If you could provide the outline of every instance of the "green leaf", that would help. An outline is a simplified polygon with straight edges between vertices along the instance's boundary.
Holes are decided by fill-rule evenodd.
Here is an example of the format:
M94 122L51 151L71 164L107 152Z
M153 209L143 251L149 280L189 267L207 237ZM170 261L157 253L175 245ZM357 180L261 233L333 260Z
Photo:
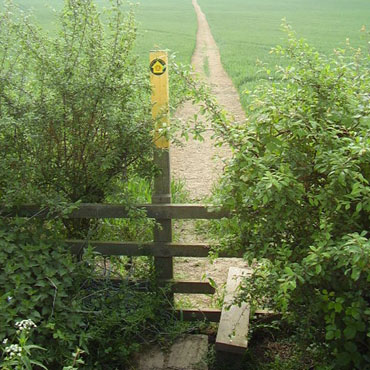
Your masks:
M343 332L346 339L352 339L356 336L357 330L355 326L350 325L345 328Z
M359 279L361 272L361 270L359 269L353 269L351 274L351 278L355 281L357 281Z
M326 337L325 335L326 340L332 340L334 338L335 332L336 331L331 330L326 332Z
M362 203L358 203L356 207L356 213L359 213L362 209Z
M216 288L218 287L216 282L210 277L208 277L209 282L212 288L213 287L214 289L218 289Z
M342 304L337 302L334 304L334 306L335 312L339 313L342 312L343 308Z
M33 360L30 360L30 363L39 367L43 369L48 370L48 368L41 363L37 361Z
M292 269L288 266L287 265L284 269L285 273L286 273L290 276L294 276L295 275Z

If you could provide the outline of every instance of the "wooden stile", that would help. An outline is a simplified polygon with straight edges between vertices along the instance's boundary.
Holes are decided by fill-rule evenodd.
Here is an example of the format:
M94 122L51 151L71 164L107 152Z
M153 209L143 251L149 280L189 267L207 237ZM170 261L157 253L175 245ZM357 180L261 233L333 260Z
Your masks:
M171 204L171 186L169 140L161 133L161 128L169 124L168 56L165 51L152 51L150 55L150 80L152 88L152 116L155 124L153 140L154 148L154 162L160 171L159 175L154 179L154 187L152 197L152 204L146 204L136 205L138 209L146 211L146 217L156 219L157 225L154 231L154 241L142 243L135 242L95 241L85 240L69 240L65 242L73 254L80 254L82 250L88 246L93 247L95 251L105 256L117 255L138 256L153 256L158 279L159 286L169 286L169 299L173 298L173 293L200 294L214 294L215 290L208 282L192 281L173 281L173 257L208 257L210 246L203 243L172 243L172 219L219 219L231 216L229 211L218 209L200 204ZM249 306L244 302L240 307L232 305L234 294L243 276L248 276L249 270L231 267L229 272L223 309L194 309L176 310L177 316L185 321L204 320L215 322L220 322L216 342L216 350L238 353L244 352L247 347L247 335L249 323ZM0 204L0 217L59 218L83 219L128 218L133 214L125 205L115 204L92 204L86 203L77 205L74 210L67 215L35 205L24 205L17 208L10 209ZM148 282L136 281L132 283L139 289L149 289ZM265 311L256 311L255 315L274 316L278 314ZM218 257L241 257L241 255L229 254L221 252ZM127 283L120 279L111 279L112 283L117 284Z

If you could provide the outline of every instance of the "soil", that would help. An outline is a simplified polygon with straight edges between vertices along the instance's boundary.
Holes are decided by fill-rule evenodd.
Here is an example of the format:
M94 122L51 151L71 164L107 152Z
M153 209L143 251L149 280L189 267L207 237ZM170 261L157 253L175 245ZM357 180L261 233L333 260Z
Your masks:
M190 195L191 202L201 202L210 196L213 187L222 173L225 159L231 158L231 150L226 147L215 147L210 133L206 133L202 142L190 139L180 147L175 146L170 148L171 164L171 171L173 178L183 180ZM204 14L201 10L196 0L192 1L198 20L198 26L196 47L192 59L192 64L195 72L210 85L212 91L219 103L233 116L234 120L243 120L245 116L239 100L239 96L229 77L226 73L221 63L219 51ZM242 259L234 258L219 258L212 263L208 258L174 258L174 265L175 279L198 281L211 277L220 288L226 282L229 266L246 267L246 263ZM182 242L204 241L202 235L197 235L194 231L194 223L181 221L175 225L175 233ZM192 295L191 297L183 295L176 295L177 300L181 300L181 304L196 307L209 307L217 305L217 299L212 299L204 295ZM197 113L198 108L190 103L187 103L176 112L177 117L185 120ZM208 127L212 124L207 122Z

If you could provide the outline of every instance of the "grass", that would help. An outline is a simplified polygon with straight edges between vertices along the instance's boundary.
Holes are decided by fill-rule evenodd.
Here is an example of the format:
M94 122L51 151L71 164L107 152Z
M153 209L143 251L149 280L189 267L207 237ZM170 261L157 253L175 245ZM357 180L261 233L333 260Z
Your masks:
M259 81L257 73L259 69L256 65L257 58L273 67L276 63L282 63L274 56L269 54L270 49L278 44L283 44L285 36L280 27L282 18L286 18L300 36L305 38L321 52L330 53L336 47L343 47L348 37L352 45L357 47L366 44L361 38L360 28L364 25L370 28L370 5L369 0L230 0L197 0L206 16L215 39L220 49L222 62L226 70L232 79L241 96L242 105L246 107L248 98L243 92L247 90L253 90Z
M146 62L149 57L149 51L153 49L168 49L172 52L175 52L179 61L185 63L189 63L195 47L197 24L191 1L177 0L141 0L139 4L135 5L136 9L136 16L138 24L138 33L136 51L143 62ZM13 0L22 10L27 11L32 10L37 20L42 27L46 29L52 34L56 32L56 27L53 9L60 10L63 4L63 0ZM100 9L109 6L109 0L94 0ZM0 0L0 8L4 1Z

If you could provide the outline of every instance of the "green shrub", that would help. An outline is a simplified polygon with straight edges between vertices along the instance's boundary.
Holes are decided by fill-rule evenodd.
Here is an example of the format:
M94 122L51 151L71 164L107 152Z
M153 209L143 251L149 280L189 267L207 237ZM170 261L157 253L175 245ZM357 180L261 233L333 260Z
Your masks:
M85 363L88 369L106 369L129 368L134 353L140 353L141 346L153 343L168 345L185 327L181 322L177 322L173 313L169 310L165 292L158 289L153 285L137 290L123 282L120 286L115 286L107 281L101 285L98 285L85 300L84 305L86 313L86 320L89 326L88 333L91 338L88 343Z
M290 42L286 48L277 47L274 52L289 59L290 64L287 68L277 67L276 74L280 81L262 85L254 95L246 122L218 132L233 148L233 156L224 173L219 196L223 205L230 207L235 212L233 218L220 226L227 234L224 240L230 247L243 250L248 260L257 262L253 277L245 286L243 299L252 300L256 303L270 305L286 314L302 328L306 337L325 342L336 359L336 367L369 366L370 330L369 321L370 243L369 239L370 221L370 116L370 90L369 55L359 50L336 50L332 57L322 56L303 40L298 40L293 32L286 26Z
M66 0L58 21L58 35L51 38L8 2L0 17L0 122L1 180L0 185L2 201L11 204L18 202L51 202L51 200L71 202L101 202L111 189L113 179L118 177L122 180L133 174L152 177L152 154L150 86L146 70L139 65L132 51L136 38L134 17L132 12L124 10L121 1L112 2L110 11L104 13L104 21L92 1Z
M77 262L68 252L62 240L68 237L91 237L150 240L152 222L133 209L132 219L116 222L81 220L69 220L63 217L76 205L65 207L69 203L115 201L130 207L133 203L147 201L155 169L152 159L152 123L148 68L139 65L132 51L136 37L133 13L119 0L112 1L110 10L100 15L92 0L65 0L59 19L57 36L50 38L7 0L0 14L0 200L2 215L0 222L0 338L15 338L14 322L25 319L32 319L37 325L27 340L30 344L42 346L47 351L34 351L32 361L37 361L54 370L84 361L88 370L124 368L131 354L144 342L161 340L166 332L175 335L179 330L169 314L164 292L154 285L139 293L124 278L118 287L102 279L106 261L110 271L121 273L122 261L117 258L103 261L90 251ZM61 219L43 221L33 217L26 219L8 218L4 206L11 207L24 203L40 203L60 211ZM182 100L183 85L175 76L172 81L175 92L174 105ZM140 277L152 281L151 261L140 270Z

